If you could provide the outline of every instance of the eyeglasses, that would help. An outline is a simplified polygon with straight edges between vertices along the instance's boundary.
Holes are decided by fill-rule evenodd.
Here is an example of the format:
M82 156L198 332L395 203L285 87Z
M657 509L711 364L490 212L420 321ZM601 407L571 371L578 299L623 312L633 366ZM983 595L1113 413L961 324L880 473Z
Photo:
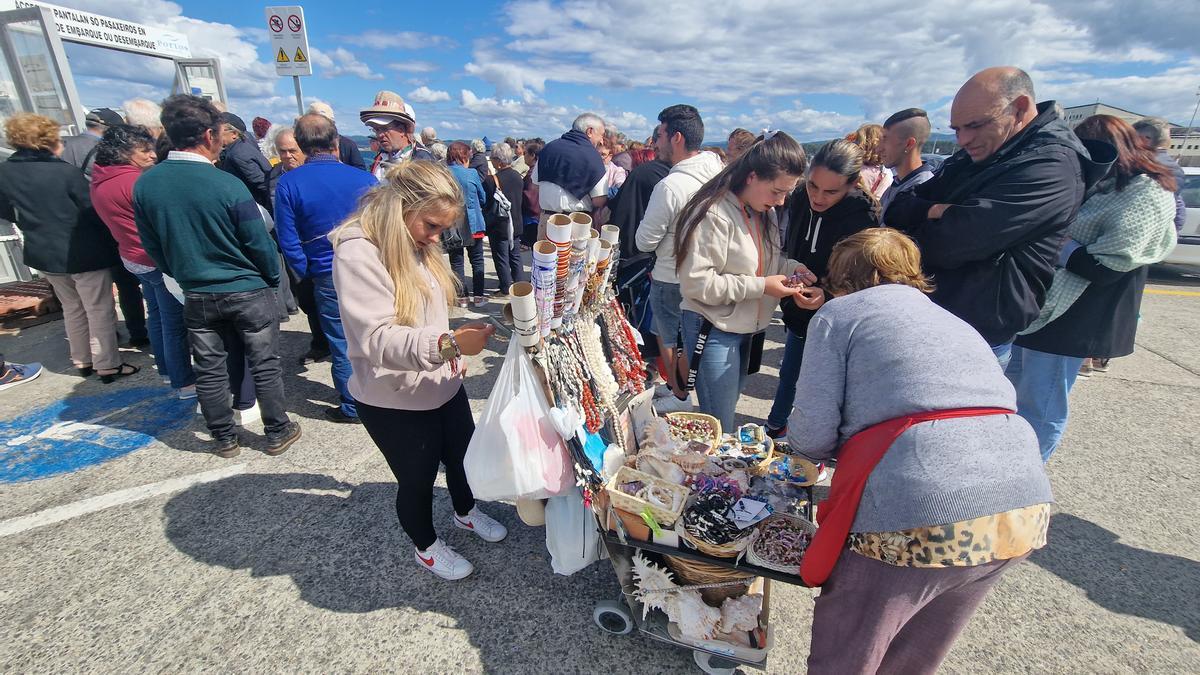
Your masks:
M411 133L407 126L403 123L398 121L394 121L385 125L371 124L370 123L365 126L367 126L376 132L376 134L380 135L393 130Z

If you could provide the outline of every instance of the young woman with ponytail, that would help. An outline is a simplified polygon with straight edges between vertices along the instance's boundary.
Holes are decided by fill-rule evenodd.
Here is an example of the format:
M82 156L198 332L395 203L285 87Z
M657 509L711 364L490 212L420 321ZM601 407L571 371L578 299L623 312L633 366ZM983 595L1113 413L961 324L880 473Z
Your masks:
M834 140L820 148L810 162L804 184L793 194L789 207L789 228L784 249L787 256L805 265L823 282L827 273L829 259L835 244L848 236L878 225L878 203L864 184L862 172L864 152L858 145L846 140ZM767 422L767 433L774 438L786 437L788 418L792 411L809 322L816 310L827 298L823 295L815 299L815 306L803 307L789 298L781 302L787 333L784 355L780 368L778 389Z
M750 366L753 337L766 329L781 298L793 297L802 307L821 302L820 291L801 287L796 283L813 284L817 279L801 263L785 258L778 240L778 220L775 211L794 190L807 166L802 146L784 132L772 132L752 145L744 154L700 188L680 213L676 234L676 266L682 294L682 325L689 362L688 386L696 388L700 411L718 418L724 428L733 429L737 402Z

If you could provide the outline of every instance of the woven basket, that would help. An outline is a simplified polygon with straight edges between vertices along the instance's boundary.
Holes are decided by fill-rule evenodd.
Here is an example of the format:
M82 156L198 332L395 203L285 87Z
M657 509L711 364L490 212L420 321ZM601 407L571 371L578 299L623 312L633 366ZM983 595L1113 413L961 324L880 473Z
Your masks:
M782 518L790 520L811 536L815 535L817 529L815 525L803 519L785 514L776 514L763 521L757 526L749 544L745 550L745 560L754 565L786 574L800 575L800 565L791 566L773 563L760 558L754 551L754 543L758 538L762 525L776 518Z
M710 437L699 439L710 443L714 448L720 446L723 436L720 420L710 415L701 413L679 412L667 413L664 417L668 419L693 420L707 423L714 433Z
M753 531L748 529L745 536L727 544L715 545L699 540L688 532L684 526L678 529L681 538L687 545L704 554L720 558L735 558L743 551L748 544Z
M742 571L664 554L665 561L675 574L680 585L695 585L750 580L755 576ZM746 594L749 584L745 584L698 590L707 605L719 608L725 599L739 597Z
M678 520L684 508L688 494L687 488L623 465L606 485L606 492L614 507L635 514L640 514L647 509L659 525L670 527ZM618 484L637 481L667 490L674 496L677 507L674 511L621 491L617 488Z
M793 479L784 481L800 487L810 486L818 482L819 470L816 464L799 456L787 452L778 444L772 443L769 447L767 457L753 467L753 474L759 476L765 476L769 474L774 465L786 457L790 458ZM802 474L795 473L797 468L802 469Z

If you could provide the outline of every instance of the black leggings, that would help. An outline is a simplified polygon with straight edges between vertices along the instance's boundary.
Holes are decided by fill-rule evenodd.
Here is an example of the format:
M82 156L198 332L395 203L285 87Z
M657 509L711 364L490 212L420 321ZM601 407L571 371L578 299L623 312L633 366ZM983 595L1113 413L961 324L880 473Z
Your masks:
M474 429L474 421L465 389L461 388L451 400L437 409L422 411L411 411L371 406L360 401L357 405L359 416L367 431L384 456L397 480L396 512L401 526L420 550L425 550L435 542L437 537L433 524L433 489L440 463L445 466L446 480L455 512L461 516L467 515L476 504L465 474L463 460Z

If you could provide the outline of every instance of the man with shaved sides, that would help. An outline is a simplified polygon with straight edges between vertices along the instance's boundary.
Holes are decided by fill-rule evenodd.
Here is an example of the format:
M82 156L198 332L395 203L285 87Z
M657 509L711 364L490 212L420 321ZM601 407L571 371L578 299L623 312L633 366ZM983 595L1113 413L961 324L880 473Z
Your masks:
M880 200L881 212L885 212L897 193L910 190L932 178L934 171L933 167L922 160L921 151L931 132L931 127L926 112L919 108L910 108L891 115L883 124L884 130L880 145L880 153L885 167L895 172L895 180L890 184Z
M959 89L952 104L950 121L962 149L945 162L935 177L913 189L895 194L884 215L884 221L914 237L921 249L925 271L936 279L933 300L974 327L992 347L1002 367L1007 367L1014 337L1038 316L1054 272L1056 259L1068 227L1074 219L1089 187L1105 175L1116 156L1114 147L1105 143L1081 142L1055 110L1055 101L1036 103L1032 81L1024 71L1014 67L992 67L975 74Z

